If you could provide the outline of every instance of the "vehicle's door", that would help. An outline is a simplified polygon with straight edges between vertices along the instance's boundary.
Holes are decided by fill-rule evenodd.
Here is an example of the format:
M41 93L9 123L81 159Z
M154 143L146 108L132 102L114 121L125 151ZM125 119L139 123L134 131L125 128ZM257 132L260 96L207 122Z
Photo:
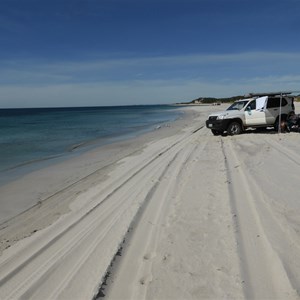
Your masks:
M273 125L275 122L280 113L280 98L278 97L268 97L266 108L266 114L267 124ZM282 106L285 106L287 103L285 99L282 99Z
M267 124L266 117L265 109L266 97L260 97L250 102L245 109L245 121L247 126L251 126L252 125L254 126L263 125Z

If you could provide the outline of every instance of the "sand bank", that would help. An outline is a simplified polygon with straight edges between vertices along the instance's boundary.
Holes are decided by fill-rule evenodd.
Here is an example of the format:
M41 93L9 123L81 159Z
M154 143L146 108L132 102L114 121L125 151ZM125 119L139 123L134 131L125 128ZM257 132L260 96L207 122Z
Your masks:
M1 188L1 219L0 243L2 254L0 258L0 299L28 298L33 299L89 299L104 296L108 299L267 299L298 299L300 287L300 222L298 217L300 210L298 182L300 160L299 149L300 133L283 134L248 132L240 136L228 137L215 137L203 125L209 111L222 109L222 107L187 107L187 117L137 139L99 148L63 163L32 173L17 181ZM106 279L106 284L98 289Z

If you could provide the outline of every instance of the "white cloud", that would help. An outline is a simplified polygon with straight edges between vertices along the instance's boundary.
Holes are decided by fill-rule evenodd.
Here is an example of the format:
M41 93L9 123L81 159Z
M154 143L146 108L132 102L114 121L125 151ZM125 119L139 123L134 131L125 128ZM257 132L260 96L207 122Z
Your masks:
M281 90L300 90L300 53L272 53L258 52L253 53L228 54L220 55L192 55L180 56L101 60L74 62L58 62L51 64L31 61L19 62L0 62L1 69L0 76L0 107L69 106L145 104L158 103L168 103L191 100L203 96L223 97L246 94L250 92L255 92Z
M34 87L17 85L0 87L1 101L1 107L36 107L59 106L77 106L110 105L149 104L156 104L171 103L191 100L203 96L225 97L236 95L242 95L252 92L287 90L299 90L299 76L284 76L282 77L259 77L248 80L231 81L230 79L220 81L190 80L159 80L114 82L79 84L69 84L53 85Z
M94 74L104 72L114 71L116 72L124 70L139 68L143 68L147 70L149 68L154 69L190 67L198 67L210 65L212 67L219 65L224 65L233 64L233 67L240 65L247 66L255 65L260 66L268 66L274 63L284 68L284 66L293 64L296 68L300 68L300 53L287 53L265 52L251 52L247 53L227 54L202 54L171 56L148 57L134 58L136 57L128 58L102 59L71 61L59 61L51 63L31 60L25 61L0 61L1 70L0 77L4 78L9 72L16 76L20 73L22 78L24 73L28 73L40 75L57 76L65 76L68 78L78 76L83 72L87 73L90 72Z

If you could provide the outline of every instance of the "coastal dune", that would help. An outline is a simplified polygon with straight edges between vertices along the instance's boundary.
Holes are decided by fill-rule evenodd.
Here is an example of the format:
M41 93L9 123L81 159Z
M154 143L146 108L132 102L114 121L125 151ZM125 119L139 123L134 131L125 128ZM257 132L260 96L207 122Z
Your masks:
M0 299L124 299L299 299L300 283L300 205L298 192L300 159L299 150L300 133L278 134L273 131L263 132L250 131L238 136L213 136L204 124L209 112L225 108L221 107L205 106L186 107L184 118L133 140L101 147L59 164L33 172L14 182L0 188L2 210L0 232Z

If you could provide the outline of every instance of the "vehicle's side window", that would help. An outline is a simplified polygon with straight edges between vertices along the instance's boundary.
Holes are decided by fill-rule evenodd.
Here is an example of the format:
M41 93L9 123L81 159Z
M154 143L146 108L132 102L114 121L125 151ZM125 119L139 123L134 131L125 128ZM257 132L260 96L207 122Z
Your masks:
M280 99L279 97L269 97L268 100L267 104L267 108L276 108L280 106ZM281 100L282 105L281 106L286 106L287 104L287 102L285 98L282 98L282 102Z
M282 100L282 106L286 106L288 103L286 99L284 97Z
M274 108L279 107L280 103L280 99L278 98L273 97L269 97L267 103L267 108Z
M252 101L248 104L247 108L249 109L250 107L251 110L255 110L256 108L256 101Z

